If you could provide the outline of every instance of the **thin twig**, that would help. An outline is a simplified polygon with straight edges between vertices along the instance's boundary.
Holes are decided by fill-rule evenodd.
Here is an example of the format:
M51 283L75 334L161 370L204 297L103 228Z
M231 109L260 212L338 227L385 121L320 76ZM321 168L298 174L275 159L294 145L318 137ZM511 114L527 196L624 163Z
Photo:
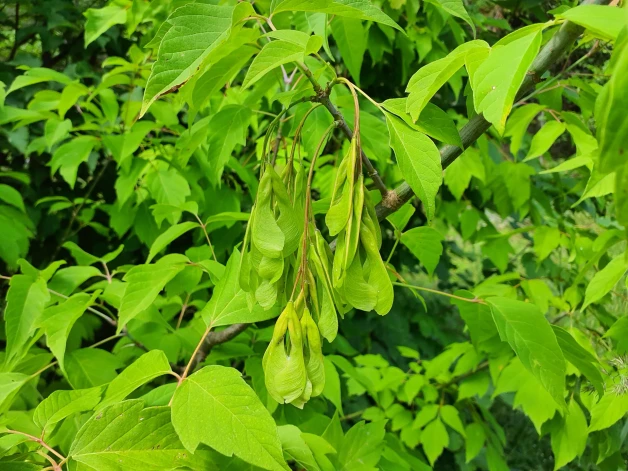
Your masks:
M92 182L82 201L73 211L70 220L67 225L64 233L60 241L50 256L50 262L54 261L60 249L69 237L71 230L73 224L98 183L102 177L112 158L108 157L104 162L99 172Z
M27 438L32 441L36 442L54 455L61 460L65 462L66 458L61 454L48 445L45 441L38 437L31 435L27 433L15 430L9 429L5 429L3 433L15 434L23 436Z
M97 310L90 306L85 309L96 315L111 325L116 327L117 323L116 320ZM69 297L49 288L47 289L50 293L60 297L67 300Z
M191 295L187 294L186 298L183 304L182 305L181 309L176 326L177 331L180 327L183 317L188 306L188 303Z
M314 77L310 69L303 63L297 63L297 65L302 72L311 83L316 94L314 101L321 103L330 113L334 119L340 123L338 126L350 141L353 137L353 133L342 114L331 101L329 97L329 91L322 88L318 82ZM362 149L361 150L361 159L369 177L372 179L375 186L381 194L384 201L390 196L389 191L376 170Z
M234 324L220 331L214 331L205 336L200 343L200 348L197 348L191 360L193 368L194 368L206 358L214 346L228 342L247 329L252 324L242 323Z
M43 469L50 469L54 471L61 471L62 469L60 466L52 457L40 450L36 450L38 451L36 453L46 459L52 465L49 467Z
M212 244L209 237L208 233L206 229L206 225L205 225L197 214L194 214L205 236L207 242L210 248L214 261L218 262L217 261L217 258Z

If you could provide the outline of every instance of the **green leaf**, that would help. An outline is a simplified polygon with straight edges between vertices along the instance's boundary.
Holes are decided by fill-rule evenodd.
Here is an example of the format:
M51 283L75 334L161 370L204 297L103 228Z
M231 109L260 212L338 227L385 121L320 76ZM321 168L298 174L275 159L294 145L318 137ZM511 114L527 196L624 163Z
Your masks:
M18 89L34 84L52 81L68 85L68 84L72 83L72 79L63 73L46 68L30 68L23 75L17 76L6 93L7 95Z
M173 241L190 230L201 227L199 223L195 222L184 222L170 227L156 238L151 246L146 263L150 263L152 259Z
M407 98L386 99L381 105L388 111L403 119L408 125L426 134L431 137L444 143L462 147L462 143L460 135L452 118L443 110L437 106L431 103L427 103L421 112L416 123L413 123L412 118L406 111L407 105Z
M464 192L468 187L473 176L484 182L486 177L484 165L479 150L470 146L463 152L461 156L454 160L447 168L445 172L444 182L457 200L460 201Z
M166 204L181 207L190 193L190 188L186 179L174 168L170 168L166 170L162 169L158 171L150 173L147 178L146 183L154 199L160 204Z
M277 309L264 310L258 303L251 310L248 305L246 292L241 289L239 283L239 272L241 260L241 253L235 248L227 263L225 273L214 289L212 297L202 310L201 315L207 326L216 327L238 323L254 323L275 317L279 314Z
M208 172L206 172L207 177L212 184L218 186L225 166L237 145L244 145L246 142L246 137L248 126L252 116L252 112L250 108L239 105L229 105L224 107L217 113L212 118L208 126L211 126L212 131L207 142L208 146L207 160L208 164Z
M459 414L458 410L454 406L450 405L444 405L440 410L440 416L443 422L459 433L464 437L467 436Z
M514 209L522 209L529 202L531 193L530 177L536 173L530 165L522 163L516 163L509 161L505 161L500 163L499 170L502 178L512 202Z
M468 425L466 429L465 456L465 462L468 463L479 454L484 447L486 440L486 434L483 426L479 423L475 422Z
M494 320L502 340L508 342L519 358L524 367L532 373L541 383L560 407L567 408L564 399L566 366L565 359L550 325L535 305L507 298L497 297L492 297L486 300L491 308Z
M363 26L361 20L347 17L337 16L331 21L331 28L332 34L337 45L344 63L358 86L360 85L360 74L362 63L367 47L367 31Z
M560 245L560 229L548 226L541 226L535 228L533 237L534 241L534 250L537 256L537 263L541 263L546 258Z
M249 60L259 50L247 45L243 45L235 53L227 55L215 63L211 65L209 69L200 76L196 81L192 95L192 101L195 106L200 109L204 107L211 96L236 76Z
M552 327L556 336L559 345L564 355L566 360L576 367L593 385L600 396L604 395L604 381L599 369L600 366L597 358L584 348L564 329L558 326L554 325Z
M424 451L431 465L434 466L434 464L443 451L445 447L449 445L449 436L447 431L440 418L436 418L426 426L421 435L421 443Z
M0 413L6 412L10 407L15 397L19 392L20 388L28 381L32 378L25 374L20 373L0 372Z
M529 68L537 54L541 45L543 25L534 24L520 29L504 37L492 47L488 56L479 66L472 77L471 83L473 91L474 104L476 112L483 113L485 119L493 124L499 133L503 135L507 118L512 108L515 97L522 83Z
M406 111L411 115L413 120L416 121L429 101L434 95L463 65L468 54L490 48L486 42L478 40L474 40L461 45L449 53L446 57L432 62L422 67L413 75L408 83L406 90L409 95L407 100Z
M45 138L48 151L50 152L54 145L68 137L70 132L72 128L72 124L71 120L67 119L62 121L55 119L50 119L45 124Z
M575 169L584 166L590 167L593 163L592 158L588 155L582 155L567 159L558 165L550 169L539 172L539 174L547 174L559 172L563 172Z
M322 395L331 402L339 413L343 414L340 378L336 369L332 361L325 356L324 359L325 379L325 383Z
M152 103L162 95L184 83L197 72L203 60L226 40L241 20L253 12L252 6L247 2L243 2L234 7L195 3L185 5L175 10L161 27L158 34L160 41L157 58L147 83L140 113L140 117L144 115Z
M263 77L269 72L282 65L292 62L303 62L305 55L305 49L302 45L287 41L281 40L277 40L266 44L257 55L251 64L246 75L242 87L246 88L251 86Z
M435 211L435 199L442 181L442 170L439 150L432 141L423 134L411 128L397 117L387 113L386 118L390 136L390 145L394 151L402 174L416 195L420 198L424 205L428 222L433 218Z
M594 405L591 411L591 419L588 431L589 433L609 428L625 416L628 411L628 394L619 394L615 391L608 391L600 400L597 404Z
M289 460L293 460L301 467L308 471L321 471L311 450L303 438L300 429L293 425L284 425L277 428L284 454Z
M26 211L24 204L23 199L20 193L14 188L8 185L4 184L0 184L0 200L19 209L20 210L25 213Z
M538 104L527 104L517 108L512 112L507 121L504 136L511 137L510 150L512 154L516 156L520 149L523 138L531 122L541 111L545 109L545 106Z
M95 388L74 390L60 390L54 391L45 399L39 403L33 414L33 421L42 431L42 437L52 432L56 424L68 417L76 413L93 410L100 401L102 393L102 388L96 386Z
M554 470L557 470L573 460L577 457L582 455L586 448L588 434L587 429L587 422L582 410L576 401L572 400L569 405L568 413L561 417L559 421L551 431L551 445L554 456Z
M438 231L431 227L424 226L410 229L401 235L401 241L423 265L430 276L432 276L443 252L443 248L442 244L443 238Z
M64 243L62 247L68 250L73 258L74 258L79 265L84 265L88 266L99 262L100 258L89 253L84 250L75 243L70 241Z
M6 353L5 364L21 357L28 345L28 341L34 332L38 322L44 311L45 304L51 299L45 283L41 278L36 280L26 275L15 275L11 278L6 298L6 308L4 314L6 342Z
M4 468L3 471L41 471L41 465L36 464L28 462L21 462L13 461L11 462L7 462L3 464Z
M578 5L559 14L555 17L570 21L583 27L601 39L613 41L616 40L620 32L626 24L625 15L615 7L603 5Z
M175 393L172 402L172 423L183 444L193 454L201 442L227 456L236 456L251 464L270 470L289 470L282 456L281 445L274 420L253 391L241 377L241 373L232 368L214 365L203 368L185 379Z
M468 13L465 8L462 0L433 0L429 3L433 3L439 6L445 11L450 14L463 20L471 27L474 36L476 35L476 31L475 26Z
M368 0L273 0L271 10L274 15L283 11L296 11L319 12L333 15L377 22L397 29L402 32L404 31L399 25Z
M498 332L492 317L490 309L486 304L480 303L472 303L452 298L451 302L457 306L461 316L468 328L473 342L478 346L485 342L490 340L497 336ZM457 290L454 295L470 299L476 298L471 292L463 290Z
M609 80L598 96L595 107L595 115L597 131L597 137L599 144L599 165L602 173L612 172L625 164L628 150L628 115L622 111L628 106L628 76L624 71L628 69L628 46L624 45L621 49L617 49L613 56L616 61L614 65L614 72ZM615 13L615 18L619 21L626 21L621 19L621 14Z
M624 352L628 351L628 344L626 343L628 340L628 317L620 317L608 330L604 335L605 338L611 338L618 341L617 350Z
M615 212L618 224L628 228L628 164L625 164L617 169L615 183Z
M276 30L268 32L263 36L267 37L271 37L275 39L286 41L303 47L305 55L314 54L319 50L323 43L323 39L317 35L312 36L301 31L291 30Z
M480 398L484 397L488 390L490 382L490 378L488 373L484 371L478 371L467 378L463 379L460 384L458 391L457 402L467 398L472 398L476 396Z
M171 254L164 257L154 264L139 265L135 266L125 275L124 279L127 283L121 302L117 332L120 333L126 324L151 305L168 282L171 280L186 266L187 258L181 255L175 254Z
M415 398L416 398L420 391L426 383L425 377L418 375L414 375L409 377L407 381L404 383L404 387L403 389L406 396L406 400L408 404L412 404Z
M392 223L396 230L402 231L407 225L414 214L415 213L415 209L413 205L409 203L407 203L398 210L387 217L387 220Z
M85 27L85 48L108 30L108 29L117 24L124 24L127 20L127 8L114 4L98 9L90 8L83 13L86 18Z
M386 420L367 424L363 421L359 422L349 429L345 435L338 453L339 471L376 471L384 448L385 425Z
M556 403L540 381L533 377L531 373L527 371L517 357L510 363L519 369L518 382L514 388L515 396L513 403L514 408L521 407L523 412L530 418L540 436L542 432L543 424L550 420L556 413L558 408ZM497 387L501 393L502 383L502 377L500 374ZM501 374L506 377L506 370Z
M213 215L207 218L204 225L208 226L216 224L219 227L230 227L237 221L248 221L250 218L250 213L236 212L223 212L218 214Z
M73 188L76 182L79 165L87 160L94 147L98 141L95 137L87 135L82 135L63 145L56 149L48 165L51 167L51 175L53 175L58 171L66 182Z
M69 459L99 471L139 470L148 471L160 471L185 467L192 469L212 469L202 456L192 455L185 450L172 427L170 408L166 406L145 408L143 400L132 400L112 405L98 412L85 423L78 432L69 451Z
M46 337L46 343L59 362L59 365L62 370L66 369L64 365L66 345L71 330L76 321L80 318L88 307L93 304L94 300L100 293L100 290L91 295L84 293L80 293L73 296L58 305L51 306L45 309L41 318L37 325L44 330Z
M120 367L119 361L111 352L96 348L85 348L71 351L65 359L65 368L68 381L74 389L85 389L103 385L110 382L117 376L116 369Z
M131 127L127 128L125 134L112 134L103 136L103 143L105 147L111 154L118 164L126 168L131 165L129 161L132 155L140 146L148 134L158 128L158 124L151 121L140 121L133 124ZM114 116L109 119L115 121ZM116 108L115 113L118 113ZM117 106L117 102L114 102Z
M101 409L117 402L121 401L138 388L158 377L172 372L171 368L165 353L161 350L151 350L141 356L119 374L108 386L102 402L98 408Z
M534 136L533 136L529 151L523 161L526 162L537 158L549 150L555 141L565 132L566 128L565 123L553 120L545 124Z
M602 269L596 273L589 283L586 289L584 303L581 310L584 311L589 305L598 301L611 291L614 287L628 270L628 263L625 253L615 257Z

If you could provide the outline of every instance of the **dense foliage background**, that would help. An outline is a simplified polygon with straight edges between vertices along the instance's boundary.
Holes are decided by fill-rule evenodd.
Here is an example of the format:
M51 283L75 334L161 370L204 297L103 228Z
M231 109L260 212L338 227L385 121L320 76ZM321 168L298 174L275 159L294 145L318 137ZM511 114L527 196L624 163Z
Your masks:
M0 302L3 312L0 381L0 470L127 470L208 469L383 470L626 469L628 422L628 280L628 164L628 9L618 1L524 0L258 0L32 0L0 5ZM342 256L354 239L359 275Z

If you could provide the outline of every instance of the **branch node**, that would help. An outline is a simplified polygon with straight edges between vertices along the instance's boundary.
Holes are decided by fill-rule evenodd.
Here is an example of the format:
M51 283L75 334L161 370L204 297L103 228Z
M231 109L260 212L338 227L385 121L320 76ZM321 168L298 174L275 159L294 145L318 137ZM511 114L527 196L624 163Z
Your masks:
M392 190L388 191L382 200L381 204L386 207L391 209L400 207L401 200L399 196L396 191ZM376 170L374 174L377 174Z

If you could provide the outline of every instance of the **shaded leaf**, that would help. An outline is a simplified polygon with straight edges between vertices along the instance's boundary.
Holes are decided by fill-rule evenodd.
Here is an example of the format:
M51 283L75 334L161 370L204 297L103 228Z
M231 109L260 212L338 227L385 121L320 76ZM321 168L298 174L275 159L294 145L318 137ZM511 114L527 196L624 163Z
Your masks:
M560 407L567 408L564 399L566 366L564 357L551 327L540 311L535 305L507 298L497 297L487 298L501 339L508 342L519 358L524 367L532 373L541 383Z
M442 242L443 238L439 232L431 227L424 226L422 227L413 228L401 234L401 241L423 265L430 276L432 276L442 254L443 250Z
M620 254L614 258L602 269L596 273L589 283L586 289L584 303L581 310L586 309L589 305L598 301L610 292L628 270L628 262L625 254Z

